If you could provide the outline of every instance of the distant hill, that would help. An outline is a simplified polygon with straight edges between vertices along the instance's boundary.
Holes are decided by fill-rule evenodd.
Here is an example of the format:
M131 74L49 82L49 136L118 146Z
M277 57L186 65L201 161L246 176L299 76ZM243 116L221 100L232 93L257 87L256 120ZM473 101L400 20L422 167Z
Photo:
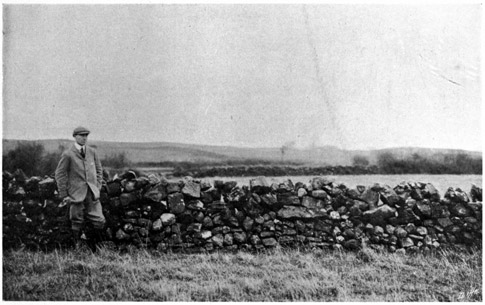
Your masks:
M387 152L391 153L397 157L406 157L416 153L424 157L430 157L438 155L464 153L473 157L481 157L482 152L451 149L435 149L404 147L398 148L374 150L343 150L332 146L316 147L308 149L287 148L283 154L280 148L246 148L227 146L218 146L162 142L142 143L135 143L100 141L89 141L90 145L96 146L101 158L123 152L131 162L199 162L224 163L228 161L257 160L268 161L277 163L296 162L306 165L351 165L354 156L359 155L367 158L374 165L378 155ZM19 142L36 142L42 144L47 152L57 151L61 147L72 145L73 141L64 139L30 141L24 140L3 139L3 155L15 148Z

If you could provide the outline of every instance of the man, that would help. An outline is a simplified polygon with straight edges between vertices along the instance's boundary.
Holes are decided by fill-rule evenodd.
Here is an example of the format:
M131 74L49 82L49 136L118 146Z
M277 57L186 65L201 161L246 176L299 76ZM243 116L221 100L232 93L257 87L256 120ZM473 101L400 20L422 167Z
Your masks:
M76 127L73 132L73 136L76 142L70 148L63 152L55 173L55 177L58 187L59 197L63 199L62 204L69 204L69 215L74 239L77 247L79 244L86 219L92 225L94 232L90 238L88 244L92 251L96 252L96 242L100 240L103 235L105 220L99 199L103 172L101 163L94 148L86 146L88 136L90 132L87 128L81 127Z

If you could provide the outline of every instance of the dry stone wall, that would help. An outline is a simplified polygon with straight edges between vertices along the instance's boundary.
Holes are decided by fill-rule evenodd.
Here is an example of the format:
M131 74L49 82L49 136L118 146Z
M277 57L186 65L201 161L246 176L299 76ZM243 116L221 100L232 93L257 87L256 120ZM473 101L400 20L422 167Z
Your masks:
M270 184L264 176L250 180L248 185L239 186L235 181L220 181L198 180L187 177L177 182L171 182L157 175L139 177L129 172L117 179L109 181L102 187L101 198L104 214L107 220L106 238L121 247L128 245L166 250L181 250L189 252L211 251L216 249L235 250L240 249L257 250L279 246L358 249L364 244L393 251L408 252L426 251L451 245L482 246L482 188L473 186L469 194L459 189L449 188L442 198L431 183L404 182L392 188L387 185L357 186L354 190L325 177L316 177L307 183L287 181ZM28 177L3 173L3 248L22 246L49 248L68 245L70 241L68 207L58 207L60 201L56 197L56 184L52 178Z

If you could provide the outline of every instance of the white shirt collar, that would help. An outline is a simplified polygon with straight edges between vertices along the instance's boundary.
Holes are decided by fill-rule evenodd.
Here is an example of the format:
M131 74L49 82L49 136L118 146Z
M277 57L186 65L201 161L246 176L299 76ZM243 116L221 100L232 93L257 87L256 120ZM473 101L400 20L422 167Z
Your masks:
M75 146L78 150L79 151L82 149L80 148L84 148L85 150L86 145L83 146L79 145L76 141L75 144L74 142Z

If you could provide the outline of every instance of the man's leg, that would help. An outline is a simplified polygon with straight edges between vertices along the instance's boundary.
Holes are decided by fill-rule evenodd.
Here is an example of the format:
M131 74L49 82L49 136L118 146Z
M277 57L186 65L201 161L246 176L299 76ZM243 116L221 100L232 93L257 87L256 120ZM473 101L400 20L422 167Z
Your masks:
M72 235L75 249L79 249L81 242L81 232L83 228L84 224L84 217L85 207L84 203L71 203L70 205L69 212L69 216L71 223Z
M99 200L94 200L94 194L88 189L88 194L86 198L86 217L92 226L94 230L93 235L91 239L91 244L90 246L94 253L96 251L96 243L104 240L105 218L102 212L102 206Z

